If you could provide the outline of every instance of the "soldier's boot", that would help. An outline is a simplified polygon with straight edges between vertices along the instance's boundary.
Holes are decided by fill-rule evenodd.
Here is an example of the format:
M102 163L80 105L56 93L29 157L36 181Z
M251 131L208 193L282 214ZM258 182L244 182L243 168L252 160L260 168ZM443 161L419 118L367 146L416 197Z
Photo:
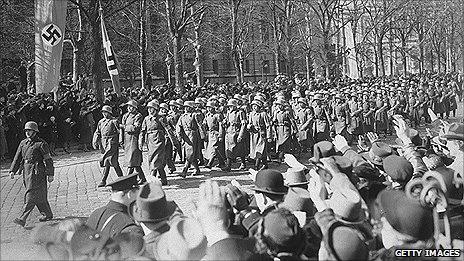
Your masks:
M206 165L206 168L211 169L213 168L214 164L215 156L211 158Z
M239 167L239 170L246 170L246 159L245 157L241 157L241 163Z
M219 155L218 157L218 161L219 163L218 167L222 169L223 168L225 167L225 163L223 158Z
M102 180L98 185L98 187L105 187L106 185L106 181L108 177L110 169L110 166L107 166L104 168Z
M165 172L164 168L159 168L161 169L158 169L159 178L160 178L162 185L166 185L168 184L166 176L166 172Z
M176 169L174 162L172 158L168 158L167 160L167 164L171 175L173 173L177 170Z
M180 175L183 178L185 178L187 175L188 170L190 166L190 162L187 160Z
M223 171L230 172L231 170L231 160L232 159L228 158L227 157L226 166L221 169Z
M200 174L200 170L199 165L197 161L193 161L192 164L195 170L194 171L192 174L192 176L198 175Z
M284 153L282 150L280 153L279 151L278 158L278 163L281 164L284 162Z
M115 165L114 168L115 171L118 177L122 177L123 176L123 172L120 166L119 165Z
M136 166L138 167L134 167L136 171L138 173L139 179L139 183L137 184L142 185L147 182L145 175L141 167L142 166Z

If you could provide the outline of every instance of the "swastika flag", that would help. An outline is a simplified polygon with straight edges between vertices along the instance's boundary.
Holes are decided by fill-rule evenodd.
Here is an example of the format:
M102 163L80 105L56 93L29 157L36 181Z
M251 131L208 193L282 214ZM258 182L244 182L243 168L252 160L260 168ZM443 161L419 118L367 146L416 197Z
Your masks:
M119 77L119 70L116 55L114 52L113 48L109 39L104 20L103 10L100 2L100 7L99 11L101 23L102 38L106 64L112 83L114 90L117 95L121 95L121 91Z
M36 93L47 93L56 91L58 88L60 76L60 71L64 37L65 31L67 0L35 0L35 73Z

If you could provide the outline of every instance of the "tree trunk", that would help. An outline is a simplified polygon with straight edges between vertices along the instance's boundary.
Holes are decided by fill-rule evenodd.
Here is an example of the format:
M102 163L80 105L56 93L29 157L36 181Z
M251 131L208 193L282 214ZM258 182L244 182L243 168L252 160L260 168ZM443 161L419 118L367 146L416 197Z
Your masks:
M380 37L379 40L378 44L378 48L379 60L378 59L379 65L381 76L384 76L385 74L385 66L383 52L383 45L382 40L383 42L383 37Z
M292 5L291 0L285 0L285 32L286 56L287 62L286 67L287 65L286 71L288 76L292 77L293 75L294 58L293 55L293 45L291 41L292 37L291 22L292 14L292 10L293 6Z
M438 70L439 74L441 71L441 51L440 44L438 44L437 49L437 56Z
M182 47L181 44L181 37L177 35L173 35L173 59L174 69L175 83L176 89L178 93L183 94L184 92L184 83L183 68L183 64L182 53L180 52Z
M329 32L328 30L324 30L322 35L323 37L323 50L325 66L325 75L326 79L329 79L331 76L331 68L330 70L331 62L331 48L329 40Z
M229 4L231 18L232 34L231 44L232 52L232 58L234 62L234 64L236 75L236 82L238 83L242 83L241 79L241 75L242 73L240 67L240 59L238 51L238 21L237 19L240 2L235 0L231 0Z
M240 81L241 83L244 82L244 58L240 56L239 60L240 76Z
M423 31L422 24L420 30L419 28L418 38L419 56L419 73L421 74L424 70L424 54L423 35Z
M197 38L197 44L195 47L195 70L197 81L197 86L199 87L203 86L204 78L202 59L202 49L201 45L198 44L199 38Z
M394 65L393 48L393 43L392 22L390 18L389 40L389 52L390 72L390 76L393 76L394 74Z
M464 74L464 33L461 33L461 52L462 66L462 70ZM461 1L461 30L463 30L464 26L464 1Z
M402 50L401 52L402 56L403 70L403 75L407 75L407 65L406 48L406 41L405 37L402 37L401 42L401 46Z
M306 65L306 75L307 83L309 83L311 79L312 62L311 59L311 52L309 49L306 53L305 57Z
M280 41L279 36L280 26L277 15L276 10L276 5L275 0L274 0L272 5L273 21L273 31L274 41L273 50L275 57L275 71L276 75L278 75L282 73L280 66L281 56L280 45ZM262 64L261 67L263 67ZM260 69L263 70L263 68Z
M145 10L146 27L145 25L146 38L147 44L146 43L147 61L147 70L150 70L153 76L154 68L153 58L154 54L153 55L152 39L151 21L151 17L148 6Z
M430 49L430 60L431 68L431 72L434 72L434 63L433 50L433 46L431 46Z
M84 28L83 24L84 22L80 8L77 9L78 21L78 37L74 44L73 57L73 81L76 82L79 74L81 74L83 68L82 64L84 52L84 48L85 40L83 33ZM82 1L80 0L76 1L79 3Z
M141 88L146 88L146 83L147 61L147 52L146 45L147 47L146 26L146 0L141 0L140 3L140 33L139 44L140 72L141 84Z
M378 77L379 75L379 55L378 46L379 45L375 44L373 49L374 51L374 58L375 72L375 76Z
M94 88L96 98L99 103L103 103L103 94L102 79L101 64L101 60L102 42L101 33L99 21L99 6L97 0L92 0L91 3L92 8L91 29L91 33L93 42L92 55L92 68L93 90Z

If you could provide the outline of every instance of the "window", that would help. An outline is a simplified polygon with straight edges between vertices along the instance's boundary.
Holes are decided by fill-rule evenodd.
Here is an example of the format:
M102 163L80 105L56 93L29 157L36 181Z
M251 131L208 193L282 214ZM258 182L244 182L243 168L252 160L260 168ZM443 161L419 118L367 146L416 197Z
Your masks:
M266 74L270 73L270 65L269 60L263 60L262 65L263 63L263 73L267 73Z
M247 60L245 60L245 71L246 73L250 73L250 62L247 58Z
M214 60L212 61L213 73L215 74L219 74L218 61L219 60Z

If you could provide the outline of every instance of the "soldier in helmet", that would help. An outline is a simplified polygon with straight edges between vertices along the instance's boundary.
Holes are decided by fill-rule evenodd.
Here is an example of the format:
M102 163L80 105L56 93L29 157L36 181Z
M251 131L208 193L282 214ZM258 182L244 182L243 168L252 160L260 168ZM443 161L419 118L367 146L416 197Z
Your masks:
M169 169L171 174L175 172L176 169L175 166L173 158L173 152L174 148L178 149L179 145L177 138L173 135L175 127L174 121L175 120L168 115L169 107L166 103L161 103L160 106L160 110L159 115L164 118L163 120L166 124L165 128L168 128L170 132L167 131L165 136L166 140L166 154L165 152L166 163Z
M49 147L47 143L37 135L39 131L37 123L30 121L25 124L25 128L26 138L20 143L10 168L10 176L13 180L15 174L20 168L22 164L24 168L23 173L23 183L26 187L26 191L24 199L25 201L23 212L19 218L15 218L13 222L23 227L24 227L28 217L36 205L42 215L38 220L42 222L54 218L47 198L47 180L50 184L54 179L54 170L53 161L50 155Z
M118 159L119 153L119 125L116 119L112 115L112 108L106 104L102 109L103 118L98 122L96 130L93 137L93 145L95 149L101 149L103 155L100 161L100 167L104 168L103 178L98 187L102 187L106 186L106 181L109 175L110 167L113 167L118 177L124 176L120 167Z
M176 126L177 137L178 136L182 143L183 149L183 154L185 158L185 164L181 176L186 177L188 169L192 164L195 169L193 176L200 173L198 162L200 155L200 146L199 144L201 136L204 136L202 127L200 129L200 123L197 122L197 119L194 114L195 106L194 101L187 101L183 103L185 112L181 115Z
M276 152L278 153L279 161L283 162L284 154L286 153L290 153L292 144L292 135L296 134L297 130L296 124L293 116L291 112L286 109L287 103L283 98L278 98L275 102L277 108L273 116L272 123L275 130L276 136Z
M151 174L154 176L158 175L163 185L167 185L167 177L164 169L166 165L166 134L169 133L173 136L173 131L169 128L165 117L159 115L160 106L157 100L154 100L149 102L147 106L149 115L144 118L141 129L141 134L139 140L139 146L143 146L146 142L148 146L148 161Z
M226 166L224 169L226 171L230 171L232 161L238 157L240 157L241 163L239 169L244 170L246 169L246 160L244 138L246 126L246 116L244 112L238 108L239 106L238 101L234 98L229 100L227 104L228 110L226 117L224 121L225 126L226 130L225 139L225 150L227 159Z
M303 98L299 98L297 102L298 102L298 108L296 111L296 120L298 131L297 137L301 147L303 151L312 150L313 144L312 133L312 126L314 119L314 113L312 107L308 107L307 99Z
M139 179L140 184L146 183L146 179L143 171L141 167L142 161L142 152L138 146L138 142L142 120L142 114L137 111L138 107L138 103L133 100L126 103L127 109L127 113L124 114L122 118L120 137L120 139L124 146L124 152L126 164L129 169L128 174L132 174L135 170L139 175Z
M217 113L216 110L217 104L213 100L209 100L206 105L208 111L205 117L204 123L205 129L207 133L207 143L205 156L208 160L206 167L210 169L213 167L214 161L217 158L219 162L219 167L224 168L224 159L220 147L223 146L223 129L222 122L223 118L221 114Z
M272 141L271 136L271 124L268 116L266 112L262 109L264 103L260 100L255 98L252 102L252 110L249 115L248 123L247 128L250 134L250 158L255 159L255 170L260 170L268 168L267 161L267 143Z

